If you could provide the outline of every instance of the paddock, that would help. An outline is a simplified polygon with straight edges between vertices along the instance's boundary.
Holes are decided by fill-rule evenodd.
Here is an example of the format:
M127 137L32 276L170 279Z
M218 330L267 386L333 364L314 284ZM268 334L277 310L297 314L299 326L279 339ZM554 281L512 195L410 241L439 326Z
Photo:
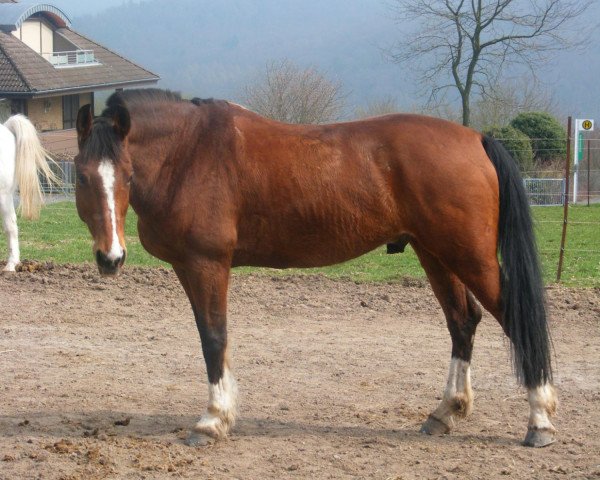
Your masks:
M229 439L204 448L188 447L182 442L190 425L203 413L206 404L205 369L191 309L173 271L127 267L116 280L99 278L93 265L62 266L42 265L37 271L0 275L0 479L203 478L277 479L284 478L597 478L600 471L600 290L551 287L547 290L556 362L556 384L561 402L555 424L559 433L557 443L542 449L525 448L519 444L529 411L525 393L518 387L511 371L508 345L496 321L486 313L477 333L473 361L474 413L447 436L426 436L418 433L421 423L439 402L446 377L451 345L442 312L428 286L417 279L394 284L361 284L315 276L233 275L229 296L229 333L232 361L240 389L240 417Z

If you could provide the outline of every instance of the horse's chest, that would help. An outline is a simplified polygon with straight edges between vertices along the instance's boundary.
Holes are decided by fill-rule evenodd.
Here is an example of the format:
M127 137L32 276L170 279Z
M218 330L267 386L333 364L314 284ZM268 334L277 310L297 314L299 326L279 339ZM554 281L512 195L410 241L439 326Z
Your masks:
M140 218L138 221L138 233L141 243L145 250L152 255L162 260L170 263L177 260L177 249L175 248L176 240L173 235L169 233L170 230L166 228L156 228L157 225L144 221Z

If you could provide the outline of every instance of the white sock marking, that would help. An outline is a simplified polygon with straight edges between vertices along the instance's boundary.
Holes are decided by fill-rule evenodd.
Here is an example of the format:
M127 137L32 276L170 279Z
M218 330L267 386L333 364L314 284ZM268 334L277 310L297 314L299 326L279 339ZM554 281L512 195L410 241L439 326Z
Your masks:
M529 427L554 430L554 428L549 417L555 412L557 404L556 395L553 387L549 384L544 384L544 385L528 390L528 397L530 409Z
M470 389L471 382L470 379L470 363L457 358L452 358L451 360L447 385L445 395L447 398L451 398L455 397L457 393L461 394Z
M196 425L195 430L213 437L217 438L226 436L229 430L234 423L237 410L237 386L235 380L227 368L225 368L221 379L215 384L209 383L209 398L207 410Z
M107 254L107 258L112 261L121 258L123 255L123 250L121 247L118 236L116 226L116 216L115 209L114 188L115 176L114 167L111 161L106 158L99 163L98 171L101 177L107 199L107 204L111 219L112 233L111 247Z
M209 410L214 408L219 411L230 411L235 405L233 386L234 381L228 369L225 367L222 377L217 384L209 384Z
M456 416L462 417L467 415L471 412L472 406L472 394L470 374L470 363L457 358L452 358L450 364L448 378L443 398L440 404L433 413L433 416L444 423L449 426L453 426L453 417ZM461 400L460 404L464 410L456 411L457 404L457 400Z

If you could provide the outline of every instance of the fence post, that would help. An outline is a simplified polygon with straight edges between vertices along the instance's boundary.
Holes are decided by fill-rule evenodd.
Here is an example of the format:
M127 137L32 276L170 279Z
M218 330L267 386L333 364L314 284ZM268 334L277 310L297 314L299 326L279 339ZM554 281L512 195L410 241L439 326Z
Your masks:
M572 117L568 116L567 137L567 149L566 156L565 179L565 188L563 216L563 224L562 235L556 281L559 283L561 279L562 268L564 256L565 243L566 239L568 216L569 192L570 173L571 151L571 141Z
M590 157L591 151L591 141L589 138L587 141L587 205L589 208L590 204L590 167L591 155Z

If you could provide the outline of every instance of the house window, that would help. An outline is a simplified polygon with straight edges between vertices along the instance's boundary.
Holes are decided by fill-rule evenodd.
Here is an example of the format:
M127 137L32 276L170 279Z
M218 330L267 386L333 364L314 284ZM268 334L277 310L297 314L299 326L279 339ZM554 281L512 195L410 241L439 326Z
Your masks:
M26 115L28 114L26 101L22 99L13 99L11 102L11 115L20 114Z
M75 128L76 124L77 115L79 108L79 95L67 95L63 97L63 129L68 129Z

